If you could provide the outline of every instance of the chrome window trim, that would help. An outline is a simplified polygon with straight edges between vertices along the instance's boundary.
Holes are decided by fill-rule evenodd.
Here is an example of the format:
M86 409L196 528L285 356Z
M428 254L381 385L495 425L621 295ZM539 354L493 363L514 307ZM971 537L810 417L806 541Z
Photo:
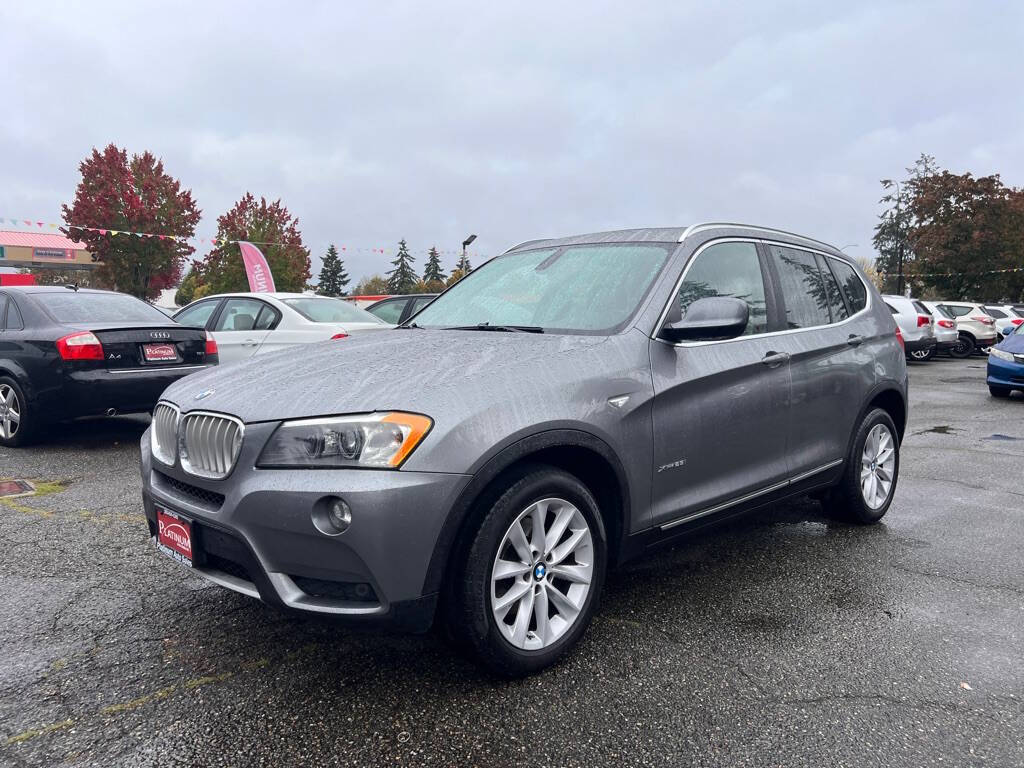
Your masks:
M245 423L237 417L225 413L201 410L191 410L181 414L179 419L178 434L179 445L178 443L177 459L183 471L193 476L209 480L223 480L231 475L241 454L241 446L238 455L234 457L229 468L224 474L210 473L194 470L186 457L181 450L181 444L184 439L184 426L187 419L194 416L206 416L224 419L235 423L239 429L239 441L244 443Z
M839 465L845 460L841 458L829 462L813 469L791 477L783 481L765 487L705 509L694 512L660 525L660 530L667 530L690 521L695 520L757 498L797 483Z
M672 291L654 327L652 340L674 347L698 347L716 344L733 343L739 341L813 331L825 328L840 327L858 318L873 308L873 294L854 265L854 273L861 282L865 289L867 300L863 309L838 322L804 328L791 329L739 336L731 339L706 341L680 342L671 342L659 337L658 332L662 327L685 278L698 256L713 245L728 242L745 242L794 248L821 255L826 258L839 259L836 255L813 249L784 242L755 237L739 236L731 236L711 240L703 244L690 256L684 269L675 283Z

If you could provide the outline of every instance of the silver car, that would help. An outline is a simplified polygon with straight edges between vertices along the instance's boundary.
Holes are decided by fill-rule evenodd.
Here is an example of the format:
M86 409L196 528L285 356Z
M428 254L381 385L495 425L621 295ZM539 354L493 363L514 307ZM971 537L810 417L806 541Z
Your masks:
M275 605L363 624L383 623L422 632L439 616L456 642L498 673L513 676L542 670L575 645L595 613L607 570L707 524L796 495L817 492L829 511L858 523L874 523L887 512L895 491L907 411L907 375L900 333L877 292L844 253L817 240L769 229L729 224L706 224L682 228L640 229L526 242L481 266L395 330L292 349L184 380L166 391L142 440L143 499L151 537L162 552L217 584Z
M935 333L935 321L931 311L919 301L911 298L894 295L883 295L882 299L891 312L902 333L908 358L919 361L929 360L936 355L937 343Z

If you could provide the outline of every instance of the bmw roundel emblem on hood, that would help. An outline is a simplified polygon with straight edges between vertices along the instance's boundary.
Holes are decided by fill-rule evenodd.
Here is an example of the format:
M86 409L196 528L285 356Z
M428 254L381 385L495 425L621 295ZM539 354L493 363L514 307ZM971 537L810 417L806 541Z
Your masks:
M194 396L194 400L202 400L207 398L211 396L215 393L215 389L208 389L198 393Z

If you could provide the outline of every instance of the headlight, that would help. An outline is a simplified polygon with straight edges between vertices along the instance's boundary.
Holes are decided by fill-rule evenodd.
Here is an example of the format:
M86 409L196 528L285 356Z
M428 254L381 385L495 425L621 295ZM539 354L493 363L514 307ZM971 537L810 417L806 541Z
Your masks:
M1002 350L992 347L994 348L990 348L989 355L990 357L994 357L1003 360L1012 362L1014 361L1014 357L1012 353Z
M426 435L434 422L424 415L400 412L388 412L288 421L282 423L274 432L257 461L257 467L349 467L398 468Z

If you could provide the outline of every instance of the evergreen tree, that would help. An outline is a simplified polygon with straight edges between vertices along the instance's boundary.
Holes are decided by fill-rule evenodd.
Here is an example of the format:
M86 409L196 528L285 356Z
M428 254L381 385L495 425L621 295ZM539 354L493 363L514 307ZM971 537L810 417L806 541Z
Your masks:
M345 290L350 280L343 263L334 244L330 244L328 249L322 260L322 266L318 280L317 293L321 295L337 297L345 294Z
M446 276L441 267L439 254L435 246L431 248L428 254L428 258L422 280L426 283L437 281L442 283L446 280Z
M456 270L464 275L473 270L467 255L463 253L456 265Z
M394 267L388 274L388 291L393 294L404 294L411 293L415 288L418 278L411 265L414 260L408 249L406 242L403 238L399 244L399 249L395 260L391 262Z

